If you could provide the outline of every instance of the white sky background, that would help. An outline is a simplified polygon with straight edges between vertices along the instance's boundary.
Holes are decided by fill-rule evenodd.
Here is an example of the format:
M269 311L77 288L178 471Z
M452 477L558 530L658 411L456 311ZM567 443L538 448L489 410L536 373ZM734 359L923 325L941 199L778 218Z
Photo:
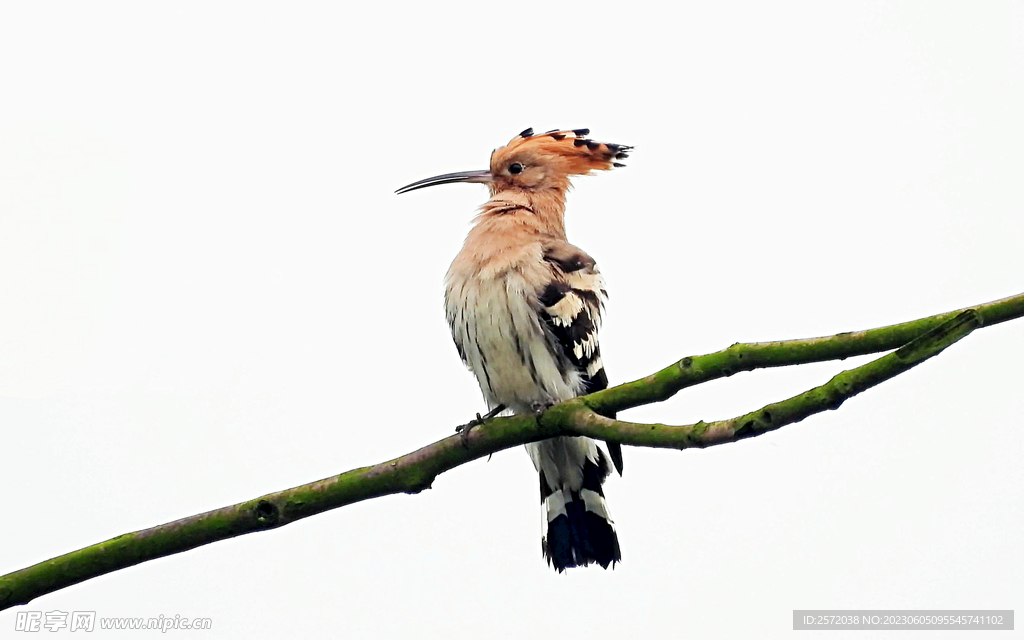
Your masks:
M6 3L0 13L0 479L4 491L0 574L119 535L401 455L446 435L483 407L475 381L458 360L442 312L442 278L486 192L464 184L394 196L396 187L433 174L485 167L490 151L524 128L591 127L594 138L637 146L627 169L578 180L568 203L568 237L598 259L611 294L601 347L612 383L635 379L684 356L716 351L734 342L807 337L880 326L1000 298L1024 291L1024 6L1017 2L660 4L418 3L403 7L337 3L25 3ZM626 474L606 486L625 556L619 568L555 574L541 559L536 474L521 449L444 473L423 495L387 497L117 572L38 599L26 610L94 610L101 616L211 616L215 631L174 637L634 637L803 638L790 629L793 608L1024 608L1023 320L979 331L932 361L825 414L762 437L704 451L626 450ZM740 375L683 392L669 402L627 412L626 419L680 423L731 417L822 383L861 359ZM0 638L14 635L14 611L0 612Z

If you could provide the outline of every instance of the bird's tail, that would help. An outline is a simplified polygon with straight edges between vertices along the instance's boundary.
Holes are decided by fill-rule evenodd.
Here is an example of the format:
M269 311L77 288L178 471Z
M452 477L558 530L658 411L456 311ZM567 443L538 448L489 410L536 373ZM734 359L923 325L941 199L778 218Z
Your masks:
M545 521L545 534L542 539L542 551L548 562L559 572L569 568L596 563L605 568L621 560L621 553L616 533L601 486L610 471L610 464L604 453L591 439L564 437L538 443L552 454L547 460L563 463L554 465L539 465L541 498ZM585 454L579 457L571 455L573 449L580 450ZM575 457L582 460L582 464L573 464ZM566 449L569 456L560 456Z

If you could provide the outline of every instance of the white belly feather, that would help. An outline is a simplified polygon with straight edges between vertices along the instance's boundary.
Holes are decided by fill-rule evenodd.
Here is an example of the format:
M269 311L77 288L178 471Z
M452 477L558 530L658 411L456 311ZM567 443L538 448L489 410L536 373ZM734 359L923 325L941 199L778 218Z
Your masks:
M563 401L577 396L582 384L578 372L571 368L563 373L553 353L537 312L529 303L525 279L518 271L510 270L488 277L461 278L450 273L446 291L446 310L454 338L479 383L486 401L492 407L503 403L515 412L529 411L534 403Z

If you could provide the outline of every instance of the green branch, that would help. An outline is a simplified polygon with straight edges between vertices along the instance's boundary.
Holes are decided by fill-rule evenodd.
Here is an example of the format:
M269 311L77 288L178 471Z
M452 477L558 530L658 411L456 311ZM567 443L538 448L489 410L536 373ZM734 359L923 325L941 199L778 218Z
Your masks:
M784 400L732 419L708 423L704 422L682 426L634 423L606 418L586 406L588 402L581 398L552 407L544 417L546 423L549 414L564 431L599 439L616 441L627 445L681 449L712 446L762 434L799 421L815 413L837 409L847 399L902 373L940 352L982 325L980 313L967 309L893 352L859 367L841 372L825 384Z
M538 421L533 415L498 418L472 430L465 445L459 436L451 436L399 458L237 504L108 540L0 577L0 610L26 603L35 598L103 574L235 536L276 528L300 519L363 500L396 493L416 493L429 487L437 475L469 461L518 445L560 435L583 435L640 446L683 448L711 446L767 432L825 410L837 408L845 399L903 372L946 348L976 328L1024 316L1024 293L960 312L951 312L893 326L823 338L767 343L737 344L717 353L687 358L649 377L551 407ZM824 385L732 420L681 426L628 423L599 415L662 400L683 388L745 370L844 358L893 349L898 350L857 368L840 373Z
M639 380L619 385L587 396L587 404L600 413L608 413L666 400L682 389L712 380L751 370L841 359L896 349L968 309L962 309L912 321L864 331L842 333L834 336L761 343L737 343L724 350L705 355L685 358L664 369ZM1024 316L1024 293L970 308L979 314L983 326L989 326Z

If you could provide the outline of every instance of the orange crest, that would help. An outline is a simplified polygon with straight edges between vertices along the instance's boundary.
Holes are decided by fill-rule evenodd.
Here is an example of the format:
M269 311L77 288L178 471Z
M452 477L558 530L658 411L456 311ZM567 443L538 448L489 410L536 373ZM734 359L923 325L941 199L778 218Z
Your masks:
M491 172L497 174L499 168L520 160L528 163L532 160L540 160L557 168L559 173L565 176L588 174L596 170L608 170L612 168L626 166L616 160L626 159L632 147L625 145L599 142L588 138L590 129L554 130L534 135L533 128L528 128L515 137L505 146L495 150L491 156Z

